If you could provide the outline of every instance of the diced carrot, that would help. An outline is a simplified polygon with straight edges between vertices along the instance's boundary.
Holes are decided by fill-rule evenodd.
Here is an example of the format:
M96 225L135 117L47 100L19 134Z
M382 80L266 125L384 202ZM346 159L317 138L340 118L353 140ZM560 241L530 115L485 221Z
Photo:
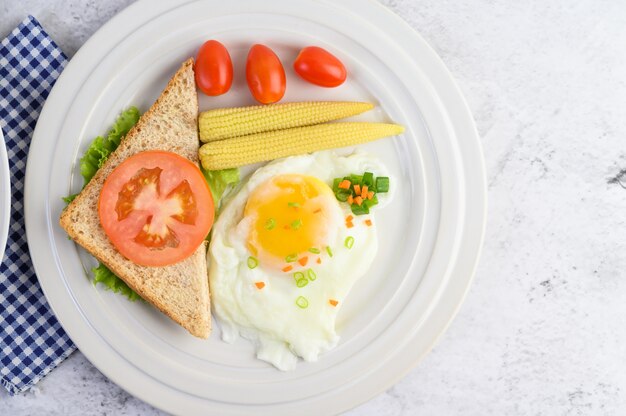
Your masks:
M316 261L318 263L316 264L321 264L322 262L321 258L319 256Z
M367 219L364 221L365 225L370 226L372 226L372 221L369 219Z
M346 223L346 227L348 228L352 228L354 226L352 222L351 221L347 221Z
M364 200L365 199L367 198L368 192L368 187L369 186L365 185L362 187L361 196Z
M298 260L298 262L299 264L304 267L304 265L305 267L308 261L308 257L306 256L303 257Z
M359 184L355 184L354 186L354 190L357 195L360 195L361 193L361 188Z
M292 265L288 265L283 268L282 269L283 272L288 272L292 270L293 268L293 266Z
M289 230L290 228L290 226L288 225L284 225L284 227L282 227L286 230Z
M319 208L315 210L312 212L316 214L321 212L322 211L321 208Z
M329 299L329 303L334 307L336 307L337 306L339 302L337 300L333 299Z
M349 222L353 220L355 218L351 215L348 215L345 220L347 221L345 222Z
M352 205L354 200L352 195L350 195L347 197L347 201L346 202L350 205Z
M255 286L259 289L263 289L265 287L265 283L263 282L255 282Z
M367 199L371 200L374 196L374 191L369 191L367 195Z
M343 181L342 180L338 186L338 187L342 189L349 189L351 184L349 180L345 179Z
M355 203L359 206L361 206L363 201L362 197L360 196L358 196L354 198L354 203Z

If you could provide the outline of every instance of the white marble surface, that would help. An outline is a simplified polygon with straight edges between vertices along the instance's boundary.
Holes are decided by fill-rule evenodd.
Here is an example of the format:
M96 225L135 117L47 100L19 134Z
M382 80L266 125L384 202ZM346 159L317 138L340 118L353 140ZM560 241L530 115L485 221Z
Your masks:
M348 413L352 416L369 415L609 415L626 414L626 330L622 322L626 313L626 223L626 192L615 179L626 166L626 3L620 0L533 0L518 2L505 0L453 1L431 0L384 0L385 4L403 17L435 48L457 79L471 106L484 147L488 174L490 210L485 245L475 282L461 311L432 353L392 389ZM29 393L12 398L0 389L0 415L156 415L162 413L130 396L109 381L77 352ZM132 0L0 0L0 38L29 13L35 15L69 56L105 21Z

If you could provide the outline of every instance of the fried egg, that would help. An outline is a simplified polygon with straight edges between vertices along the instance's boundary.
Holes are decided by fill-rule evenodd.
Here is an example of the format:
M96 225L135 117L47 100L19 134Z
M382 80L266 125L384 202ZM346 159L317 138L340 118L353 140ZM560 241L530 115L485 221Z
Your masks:
M379 194L379 204L373 207L369 215L354 216L348 205L337 200L331 188L333 179L367 171L379 176L388 176L386 169L376 158L363 152L341 157L331 152L318 152L313 154L292 157L276 160L256 170L224 207L213 228L209 254L209 277L213 309L221 327L223 340L232 344L240 335L250 340L256 345L257 358L268 362L282 370L294 370L299 356L306 361L316 361L321 353L335 347L339 338L335 330L336 318L351 288L368 271L377 251L376 223L372 215L384 205L390 194Z

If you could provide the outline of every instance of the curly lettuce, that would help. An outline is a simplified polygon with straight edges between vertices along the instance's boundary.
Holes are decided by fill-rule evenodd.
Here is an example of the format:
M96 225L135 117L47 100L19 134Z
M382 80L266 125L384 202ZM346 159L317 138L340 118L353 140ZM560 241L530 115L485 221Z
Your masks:
M140 111L135 107L130 107L119 115L112 127L105 137L99 136L94 139L82 158L80 160L80 170L84 180L84 187L93 178L99 168L103 166L109 156L119 145L123 138L138 121L140 117Z
M238 168L235 168L209 171L202 168L200 168L210 188L213 198L215 206L216 214L219 212L221 200L225 193L235 187L240 182L240 172Z
M99 263L97 267L91 269L94 276L93 281L94 287L99 283L103 284L107 289L112 291L115 293L119 293L127 297L131 301L135 301L142 298L135 292L121 279L112 272L103 264Z
M119 145L122 139L138 121L140 117L140 111L135 107L130 107L121 113L105 137L99 136L94 139L80 160L80 166L81 176L84 178L83 189L87 184L95 175L98 169L103 166L109 156ZM63 201L67 204L73 201L78 194L73 194L63 198Z

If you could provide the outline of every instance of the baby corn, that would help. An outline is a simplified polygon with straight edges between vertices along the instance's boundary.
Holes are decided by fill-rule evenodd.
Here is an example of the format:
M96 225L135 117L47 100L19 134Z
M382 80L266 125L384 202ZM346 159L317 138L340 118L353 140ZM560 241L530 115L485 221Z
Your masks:
M393 124L357 122L348 123L329 123L253 134L207 143L200 147L199 154L202 165L206 170L214 170L237 167L257 162L272 160L283 157L307 153L320 150L350 146L382 138L401 134L404 130L404 126Z
M359 114L372 109L374 105L364 102L297 102L293 103L217 109L202 112L198 118L200 140L206 142L264 132L317 124L340 119Z

